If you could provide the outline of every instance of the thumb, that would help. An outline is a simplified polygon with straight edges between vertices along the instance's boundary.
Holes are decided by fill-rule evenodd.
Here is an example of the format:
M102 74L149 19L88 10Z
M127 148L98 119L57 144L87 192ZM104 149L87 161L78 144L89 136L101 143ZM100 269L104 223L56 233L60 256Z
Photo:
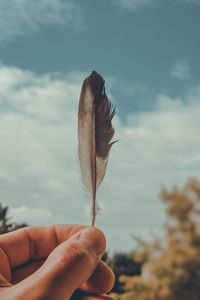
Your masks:
M105 238L103 234L100 230L93 228L86 228L77 233L68 240L60 245L53 251L44 264L35 274L35 278L37 286L40 285L45 294L44 299L54 300L55 299L63 300L69 299L73 292L81 286L84 281L85 283L95 270L102 254L105 250Z

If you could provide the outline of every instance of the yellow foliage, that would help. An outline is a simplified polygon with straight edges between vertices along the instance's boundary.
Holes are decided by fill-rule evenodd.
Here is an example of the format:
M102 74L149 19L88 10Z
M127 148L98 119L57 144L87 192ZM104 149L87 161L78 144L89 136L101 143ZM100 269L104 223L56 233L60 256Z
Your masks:
M120 295L113 294L114 299L119 300L200 300L200 183L195 180L190 180L181 191L176 187L169 191L163 189L161 192L161 199L166 205L166 211L168 218L168 222L165 226L165 235L163 241L152 243L150 246L143 242L143 250L140 245L135 253L134 259L139 261L145 258L141 276L134 277L132 276L121 276L120 281L123 283L124 293Z

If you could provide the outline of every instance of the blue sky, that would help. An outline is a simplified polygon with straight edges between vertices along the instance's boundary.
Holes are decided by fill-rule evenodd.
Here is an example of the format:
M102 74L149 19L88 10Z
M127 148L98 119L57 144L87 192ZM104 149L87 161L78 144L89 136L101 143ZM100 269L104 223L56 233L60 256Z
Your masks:
M11 213L16 220L29 222L31 224L44 224L68 222L88 223L88 216L85 209L89 201L84 198L80 180L77 157L76 115L78 101L82 80L94 69L105 77L108 94L116 106L117 114L115 119L116 137L121 140L113 149L105 182L99 194L102 210L97 225L105 231L108 237L108 248L118 250L131 249L133 242L130 238L130 232L147 237L158 232L164 220L164 209L157 198L161 185L183 184L189 177L200 177L199 133L200 127L200 34L200 1L196 0L79 0L75 1L61 0L12 0L8 1L0 0L0 138L1 142L0 161L0 177L1 181L0 200L11 206Z

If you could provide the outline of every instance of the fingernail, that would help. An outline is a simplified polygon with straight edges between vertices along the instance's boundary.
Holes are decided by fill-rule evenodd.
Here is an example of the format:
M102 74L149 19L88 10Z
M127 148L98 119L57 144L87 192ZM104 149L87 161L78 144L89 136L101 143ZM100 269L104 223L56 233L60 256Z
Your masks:
M80 240L87 242L94 250L97 256L101 256L104 253L105 249L105 245L106 243L104 234L99 230L95 228L91 228L91 227L82 230L80 236Z

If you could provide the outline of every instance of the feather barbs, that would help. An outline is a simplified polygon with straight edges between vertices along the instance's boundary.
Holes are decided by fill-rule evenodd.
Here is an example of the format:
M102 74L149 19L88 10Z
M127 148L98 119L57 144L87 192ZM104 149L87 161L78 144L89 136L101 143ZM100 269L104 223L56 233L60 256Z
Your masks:
M87 190L92 201L92 226L94 226L97 212L96 193L105 175L110 149L115 142L111 141L114 134L114 129L112 125L112 121L115 111L105 92L105 81L97 72L93 71L91 75L84 80L80 97L78 115L78 152L83 183Z

